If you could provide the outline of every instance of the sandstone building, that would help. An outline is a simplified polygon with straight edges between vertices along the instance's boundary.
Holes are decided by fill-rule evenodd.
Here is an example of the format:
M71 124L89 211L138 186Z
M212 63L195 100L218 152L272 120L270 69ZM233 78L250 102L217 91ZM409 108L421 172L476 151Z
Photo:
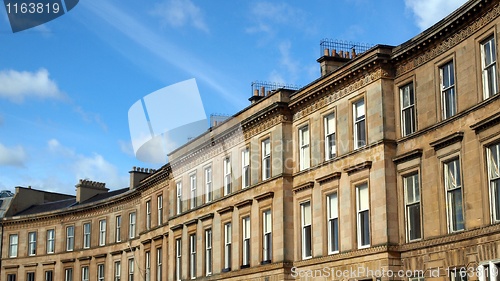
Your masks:
M500 259L500 103L497 65L500 6L499 1L471 0L432 27L399 46L377 45L368 49L352 49L337 42L325 42L320 59L321 77L300 89L256 89L249 106L171 153L168 164L157 170L135 168L130 173L130 187L109 192L104 184L85 180L78 183L76 197L18 188L2 223L1 280L207 280L410 280L496 280Z

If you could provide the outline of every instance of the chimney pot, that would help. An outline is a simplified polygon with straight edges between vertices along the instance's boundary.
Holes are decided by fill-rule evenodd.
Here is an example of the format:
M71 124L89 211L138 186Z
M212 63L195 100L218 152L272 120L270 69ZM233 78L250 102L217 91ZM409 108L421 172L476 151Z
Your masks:
M262 86L261 89L260 94L261 96L265 96L265 87Z
M329 56L329 50L330 49L326 48L324 50L324 56Z
M332 49L332 55L330 56L335 57L337 56L337 54L336 49Z
M258 89L254 89L253 97L254 96L258 96L259 94Z

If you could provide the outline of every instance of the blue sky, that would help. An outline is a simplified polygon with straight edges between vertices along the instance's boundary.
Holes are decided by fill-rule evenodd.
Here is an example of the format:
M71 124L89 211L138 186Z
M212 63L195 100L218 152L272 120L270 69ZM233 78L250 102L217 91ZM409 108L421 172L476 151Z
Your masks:
M132 104L146 95L159 89L192 78L196 79L206 113L233 114L249 105L252 81L267 81L305 85L319 77L319 66L316 60L320 55L319 41L328 38L375 44L399 45L413 37L463 4L466 0L397 0L231 1L162 0L146 1L108 0L90 1L82 0L72 11L42 26L12 34L5 10L0 8L0 136L0 188L13 190L15 186L31 186L38 189L74 194L74 186L80 178L106 182L108 188L116 189L128 186L128 172L134 166L156 168L160 166L142 163L135 159L130 139L127 113Z

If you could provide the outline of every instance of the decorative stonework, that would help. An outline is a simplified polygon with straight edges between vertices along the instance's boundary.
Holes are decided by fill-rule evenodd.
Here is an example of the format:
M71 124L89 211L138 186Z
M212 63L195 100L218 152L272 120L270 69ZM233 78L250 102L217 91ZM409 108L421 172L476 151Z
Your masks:
M389 77L391 75L386 71L379 68L369 73L368 73L363 77L339 88L332 93L321 98L312 103L301 110L296 112L293 116L293 121L299 120L301 118L308 115L313 112L326 106L342 98L355 91L360 89L373 82L381 78L385 77Z
M264 121L259 123L258 125L254 125L245 130L244 135L244 139L250 139L250 138L259 134L262 132L267 130L277 125L278 124L288 121L288 117L284 115L281 114L271 117Z
M411 60L404 63L399 64L396 68L396 76L399 76L412 70L424 64L449 50L457 45L472 35L478 30L486 25L492 21L500 15L500 8L499 4L497 4L483 16L462 29L445 40L438 45L430 49L423 54Z
M438 140L431 142L430 145L431 146L436 150L438 150L445 147L455 143L457 142L461 142L463 138L464 133L462 132L456 132L452 134Z

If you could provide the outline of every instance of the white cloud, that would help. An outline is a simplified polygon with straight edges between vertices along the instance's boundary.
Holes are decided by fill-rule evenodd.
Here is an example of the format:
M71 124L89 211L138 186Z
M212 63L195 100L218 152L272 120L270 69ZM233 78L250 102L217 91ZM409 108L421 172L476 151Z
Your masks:
M119 140L118 143L121 151L127 155L134 157L135 157L135 155L131 141L127 141Z
M75 184L80 179L89 179L95 181L104 182L108 188L113 189L122 188L128 186L127 175L121 176L121 175L116 166L107 161L103 156L97 153L93 153L90 155L86 155L77 153L72 149L64 146L56 139L52 139L47 142L48 151L52 153L53 156L59 159L61 165L60 169L63 169L67 171L59 171L59 173L68 173L74 175Z
M60 99L64 97L64 95L59 89L55 81L49 78L49 72L45 69L42 68L36 72L32 72L24 71L20 72L15 70L6 70L0 71L0 98L4 98L17 103L22 103L25 99L30 97L41 98Z
M15 146L11 147L7 147L0 143L0 166L12 166L23 167L27 159L27 155L25 149L20 145Z
M416 17L416 23L419 28L423 30L431 26L452 12L466 2L466 0L405 0L405 5L413 12Z
M307 20L306 14L301 10L294 7L284 2L280 3L270 2L259 2L252 5L250 18L254 21L254 24L246 29L246 33L258 33L260 32L270 34L275 33L280 26L285 26L288 28L291 26L301 29L306 29L306 30L312 26Z
M312 79L317 78L318 72L318 68L316 64L303 65L298 58L299 57L293 55L292 48L293 47L291 41L287 40L278 45L278 49L280 56L277 64L278 68L271 71L269 77L270 81L278 83L291 84L297 83L295 82L301 79L304 75L308 75L307 79Z
M152 14L161 17L162 24L167 24L174 27L181 27L186 25L190 25L197 29L208 33L209 29L203 18L203 14L200 8L194 4L189 0L169 0L169 1L162 3L156 5L154 10L153 10Z

